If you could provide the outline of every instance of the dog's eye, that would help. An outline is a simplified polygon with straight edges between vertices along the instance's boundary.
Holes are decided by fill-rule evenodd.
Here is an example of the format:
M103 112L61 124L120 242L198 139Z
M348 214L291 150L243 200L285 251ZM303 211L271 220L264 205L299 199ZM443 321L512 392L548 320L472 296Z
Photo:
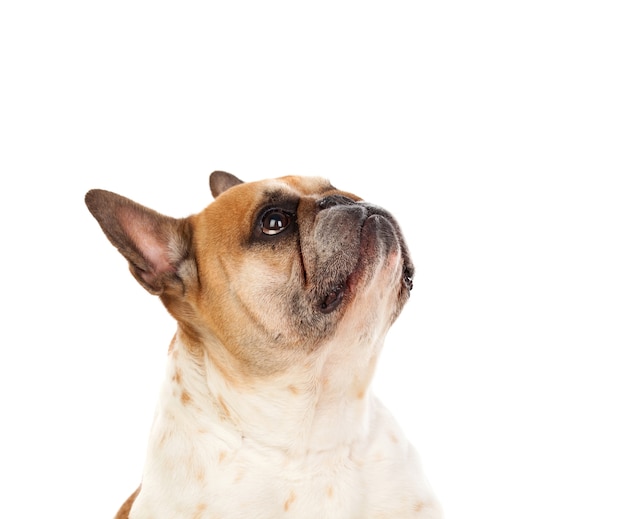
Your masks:
M266 212L263 216L261 220L262 232L267 235L275 235L285 230L292 222L292 215L284 211L276 209L273 209Z

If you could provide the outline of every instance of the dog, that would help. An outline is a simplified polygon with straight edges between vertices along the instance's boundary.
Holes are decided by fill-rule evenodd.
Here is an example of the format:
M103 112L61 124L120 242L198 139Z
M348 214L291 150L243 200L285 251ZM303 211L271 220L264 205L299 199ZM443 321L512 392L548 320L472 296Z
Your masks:
M409 298L414 268L399 225L389 212L335 187L323 178L291 176L245 183L230 173L215 171L208 180L214 200L202 211L186 218L171 218L112 192L91 189L85 196L86 205L112 243L128 261L131 273L145 289L159 297L178 325L169 347L166 375L148 442L147 454L140 486L117 512L116 519L272 519L285 518L308 519L441 518L441 508L424 475L417 454L389 412L372 394L370 384L385 335Z

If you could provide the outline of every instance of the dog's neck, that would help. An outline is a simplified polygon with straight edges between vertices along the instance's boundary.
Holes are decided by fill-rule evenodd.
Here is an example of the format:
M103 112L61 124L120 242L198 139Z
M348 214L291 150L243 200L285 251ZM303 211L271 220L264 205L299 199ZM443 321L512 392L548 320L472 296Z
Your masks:
M265 450L278 450L293 456L305 455L311 451L332 451L350 445L367 434L369 409L371 398L369 386L383 337L366 347L358 344L328 343L310 356L312 361L272 376L250 378L242 383L235 373L226 372L211 352L219 348L215 343L200 353L185 343L184 335L178 332L170 349L167 377L161 400L161 410L195 426L195 430L210 431L211 438L236 447L243 439L257 444Z

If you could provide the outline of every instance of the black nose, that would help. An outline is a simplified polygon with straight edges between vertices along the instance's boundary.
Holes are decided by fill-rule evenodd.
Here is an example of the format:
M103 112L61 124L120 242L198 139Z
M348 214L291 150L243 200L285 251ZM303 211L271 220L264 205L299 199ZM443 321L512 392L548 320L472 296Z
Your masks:
M355 201L345 196L341 195L330 195L323 198L318 201L317 205L320 210L329 208L334 206L341 205L351 205L356 203Z

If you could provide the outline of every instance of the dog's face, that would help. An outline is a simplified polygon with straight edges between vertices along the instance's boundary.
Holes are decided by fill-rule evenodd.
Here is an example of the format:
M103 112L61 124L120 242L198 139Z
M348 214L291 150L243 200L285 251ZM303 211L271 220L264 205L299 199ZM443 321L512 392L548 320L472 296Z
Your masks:
M87 205L111 241L129 261L131 270L140 283L150 292L158 294L185 334L190 345L205 348L211 344L220 344L228 358L225 362L236 362L238 369L255 376L277 372L294 362L304 362L324 345L343 337L369 344L385 333L408 299L413 269L400 229L389 213L349 193L338 190L321 178L289 176L273 180L245 183L226 173L216 172L211 175L211 188L215 199L204 211L184 219L169 218L112 193L92 190L86 197Z

